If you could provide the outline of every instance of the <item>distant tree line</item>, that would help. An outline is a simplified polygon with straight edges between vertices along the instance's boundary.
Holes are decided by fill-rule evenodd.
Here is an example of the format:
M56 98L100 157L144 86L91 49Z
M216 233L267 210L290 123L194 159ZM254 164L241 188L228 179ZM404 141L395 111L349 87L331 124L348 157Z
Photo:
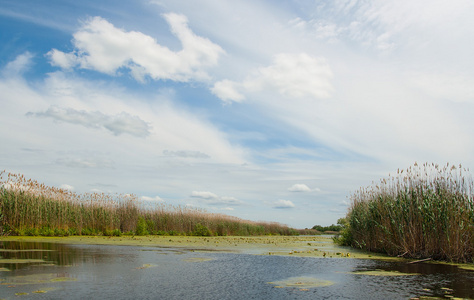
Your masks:
M342 230L343 228L343 224L345 220L339 218L337 226L336 224L334 224L327 226L315 225L311 228L315 230L316 230L320 232L338 232Z

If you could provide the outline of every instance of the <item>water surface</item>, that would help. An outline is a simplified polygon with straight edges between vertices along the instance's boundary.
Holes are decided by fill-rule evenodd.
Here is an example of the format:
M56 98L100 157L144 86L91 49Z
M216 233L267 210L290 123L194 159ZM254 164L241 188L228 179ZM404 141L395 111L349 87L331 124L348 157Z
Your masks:
M5 242L0 242L0 299L82 299L86 298L145 299L406 299L423 296L474 298L474 272L460 269L455 266L425 263L413 264L362 259L300 257L244 254L215 251L196 251L188 249L130 246L88 245L71 245L31 242Z

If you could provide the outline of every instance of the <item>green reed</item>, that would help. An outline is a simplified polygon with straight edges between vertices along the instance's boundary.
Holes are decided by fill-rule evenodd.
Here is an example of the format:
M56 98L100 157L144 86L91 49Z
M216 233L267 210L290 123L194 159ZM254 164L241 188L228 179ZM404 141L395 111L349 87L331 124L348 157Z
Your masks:
M298 234L295 230L279 223L257 222L249 221L226 215L209 213L204 210L182 206L173 206L160 203L152 204L140 201L135 195L130 195L95 193L78 194L62 189L47 186L26 178L22 174L7 174L4 170L0 175L0 234L61 236L66 235L107 235L136 234L203 235L263 235L267 234L290 235Z
M384 179L370 187L361 189L351 196L352 204L349 210L345 232L341 236L342 242L349 245L367 250L413 258L428 258L460 262L473 262L474 254L474 211L473 182L471 177L463 175L469 170L447 164L443 167L426 163L421 166L416 164L406 170L398 170L397 175Z

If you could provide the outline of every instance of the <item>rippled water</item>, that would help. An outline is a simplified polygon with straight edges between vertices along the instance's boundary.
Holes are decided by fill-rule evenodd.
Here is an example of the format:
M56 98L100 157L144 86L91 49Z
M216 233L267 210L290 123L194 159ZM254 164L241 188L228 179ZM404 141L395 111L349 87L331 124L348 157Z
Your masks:
M36 299L83 299L87 298L144 299L408 299L412 297L427 296L474 298L474 272L460 269L454 266L422 263L412 264L357 259L269 256L216 252L204 252L166 248L126 246L82 245L64 245L48 243L34 243L0 242L0 299L18 299L18 297ZM391 276L374 276L353 272L375 270L396 271L415 275ZM293 286L285 286L285 282L293 282ZM17 259L30 259L29 263ZM34 261L40 259L47 262Z

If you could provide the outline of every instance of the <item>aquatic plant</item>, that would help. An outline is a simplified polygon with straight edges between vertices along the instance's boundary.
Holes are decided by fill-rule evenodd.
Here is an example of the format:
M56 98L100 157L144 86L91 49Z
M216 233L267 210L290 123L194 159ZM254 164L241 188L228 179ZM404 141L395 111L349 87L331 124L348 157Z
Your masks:
M77 235L94 235L119 236L123 234L138 235L156 234L161 235L251 235L263 235L267 234L282 235L294 235L298 234L295 230L279 223L267 222L257 222L240 219L236 217L220 214L209 213L202 209L168 205L161 203L152 204L140 201L137 196L128 194L124 195L120 194L88 193L80 194L54 187L50 187L31 179L26 178L20 174L7 173L3 170L0 174L0 235L58 236Z
M447 164L443 167L433 164L426 163L421 166L416 164L406 170L398 170L397 175L382 180L377 184L367 188L362 188L351 196L352 203L347 216L347 224L342 233L342 243L367 250L412 258L428 258L460 262L472 262L474 257L474 209L473 182L471 177L463 175L469 171L459 166L451 166Z

